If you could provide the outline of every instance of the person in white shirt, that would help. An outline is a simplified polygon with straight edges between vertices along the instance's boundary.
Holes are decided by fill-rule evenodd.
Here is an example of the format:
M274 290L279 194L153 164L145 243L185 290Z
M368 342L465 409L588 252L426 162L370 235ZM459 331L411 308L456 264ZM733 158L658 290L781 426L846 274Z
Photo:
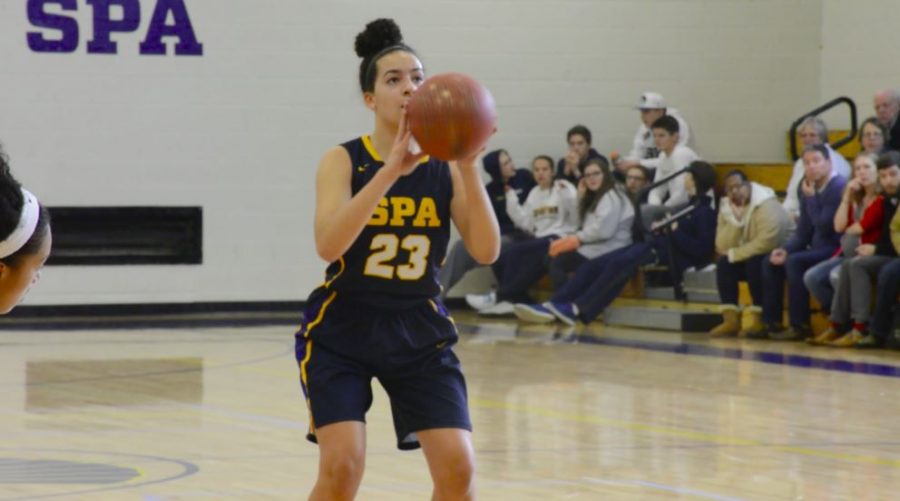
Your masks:
M578 217L576 205L577 192L574 186L567 180L553 180L552 161L547 166L549 157L539 156L532 163L533 172L537 184L529 193L524 203L520 204L517 197L506 197L506 212L517 228L526 232L537 238L565 235L574 231L578 225Z
M655 183L672 174L683 169L700 158L690 147L679 145L680 129L678 121L672 116L663 116L651 125L656 146L659 150L659 160L653 181ZM682 178L677 177L651 190L648 197L648 205L662 205L669 209L676 209L686 204L689 197Z
M516 226L535 237L524 241L514 243L503 249L499 258L492 266L498 283L497 291L484 294L466 294L466 301L469 306L483 314L496 315L513 314L513 303L529 300L527 289L546 272L549 261L547 255L550 242L577 230L579 223L576 188L566 180L554 180L553 159L541 154L532 161L532 170L537 184L529 193L524 203L519 204L517 197L506 197L507 214Z
M804 149L810 146L824 144L828 150L832 164L833 172L847 179L851 178L851 168L847 160L828 145L828 130L824 121L817 117L813 116L805 119L798 128L798 134ZM801 158L795 162L785 198L782 204L794 223L799 218L800 206L798 193L804 176L804 166L803 159Z
M640 101L635 108L640 111L641 123L634 138L631 151L623 158L616 162L617 172L625 173L629 168L639 165L651 170L656 169L659 163L659 151L655 144L652 128L654 122L664 116L673 116L679 123L679 137L678 144L696 150L694 139L688 124L676 109L667 107L665 100L661 94L654 92L646 92L641 95Z

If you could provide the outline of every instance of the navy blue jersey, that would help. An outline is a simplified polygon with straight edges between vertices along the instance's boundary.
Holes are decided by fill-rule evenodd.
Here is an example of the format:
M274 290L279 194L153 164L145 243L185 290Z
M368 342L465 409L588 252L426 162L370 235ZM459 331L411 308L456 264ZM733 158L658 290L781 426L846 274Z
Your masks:
M335 290L341 297L384 308L405 308L413 306L438 295L441 289L436 276L445 256L450 234L450 205L453 193L449 163L427 158L410 174L399 178L380 201L368 223L351 246L338 261L332 263L327 267L325 283L314 291L309 300ZM368 135L341 144L350 155L352 172L352 195L357 194L385 163L374 149Z

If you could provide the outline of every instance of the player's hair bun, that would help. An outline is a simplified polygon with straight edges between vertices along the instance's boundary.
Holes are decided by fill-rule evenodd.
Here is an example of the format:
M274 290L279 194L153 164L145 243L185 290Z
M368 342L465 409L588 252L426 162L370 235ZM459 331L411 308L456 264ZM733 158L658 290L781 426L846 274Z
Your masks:
M364 59L368 58L376 54L383 49L390 46L402 43L403 39L399 26L392 19L384 18L379 18L367 24L365 30L358 34L355 41L355 51L358 56Z

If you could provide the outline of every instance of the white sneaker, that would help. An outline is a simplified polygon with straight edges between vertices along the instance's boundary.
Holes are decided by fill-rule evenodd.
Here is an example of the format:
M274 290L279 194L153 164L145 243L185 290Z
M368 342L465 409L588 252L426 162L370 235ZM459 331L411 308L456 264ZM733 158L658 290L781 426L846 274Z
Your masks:
M502 301L492 306L479 311L479 314L483 315L500 316L513 315L515 311L513 303L506 301Z
M494 306L497 304L496 293L492 291L492 292L485 294L466 294L465 299L467 304L472 308L480 312L481 311Z

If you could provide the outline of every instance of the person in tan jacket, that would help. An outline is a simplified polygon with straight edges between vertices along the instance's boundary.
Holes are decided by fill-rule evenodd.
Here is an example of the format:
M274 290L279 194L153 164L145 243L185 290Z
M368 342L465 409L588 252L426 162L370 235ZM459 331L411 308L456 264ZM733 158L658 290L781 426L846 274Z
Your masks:
M762 326L762 263L770 251L782 245L786 237L790 222L789 216L776 197L773 189L749 180L743 172L735 170L728 173L724 181L726 196L721 200L716 232L716 251L719 256L716 264L717 286L722 305L723 322L710 331L711 337L726 337L744 334ZM738 284L742 279L748 282L753 302L751 307L752 325L746 329L741 330L738 302Z

